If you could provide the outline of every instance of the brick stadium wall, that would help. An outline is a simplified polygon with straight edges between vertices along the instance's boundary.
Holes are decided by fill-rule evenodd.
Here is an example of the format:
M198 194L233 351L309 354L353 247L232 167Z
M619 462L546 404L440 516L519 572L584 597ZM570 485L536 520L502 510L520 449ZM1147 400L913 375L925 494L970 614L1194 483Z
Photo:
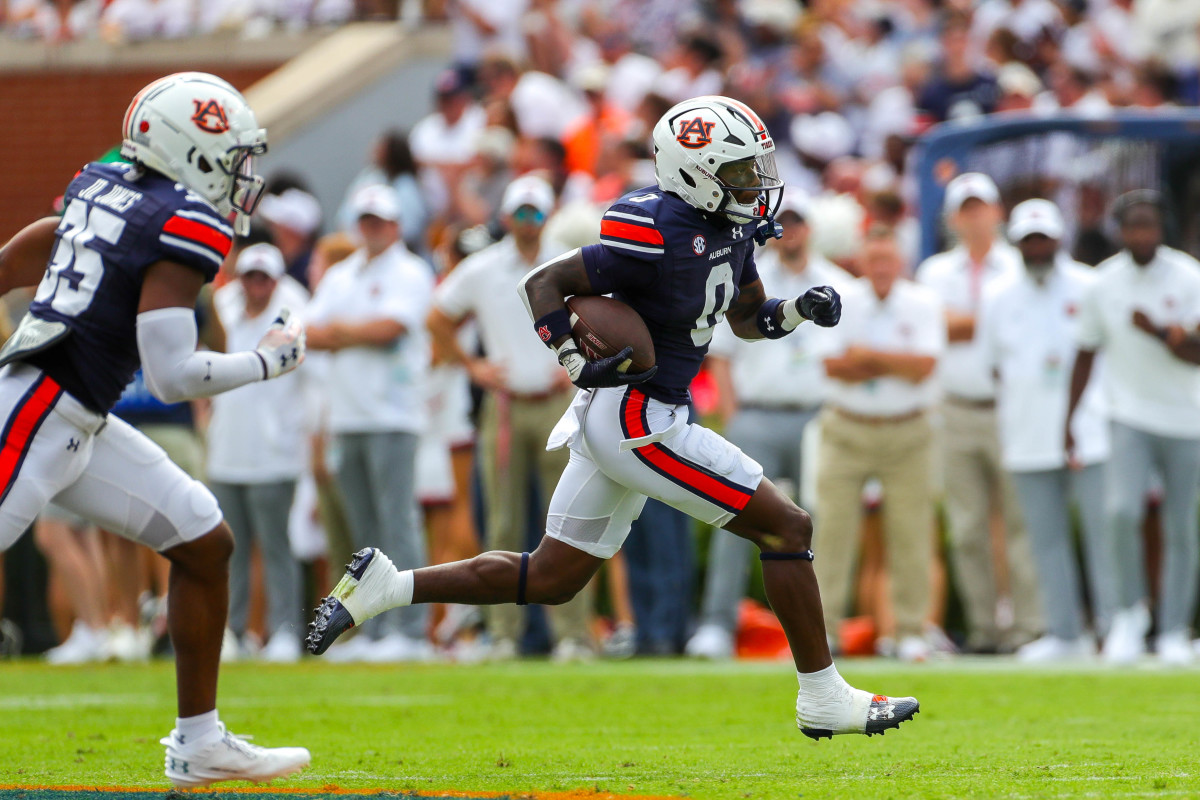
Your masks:
M70 179L80 167L119 143L121 120L130 100L143 85L176 69L160 67L100 68L91 69L45 70L0 74L0 164L5 172L0 189L0 244L28 223L51 212L53 200L63 192ZM242 90L274 70L278 63L230 66L189 64L187 68L216 73Z

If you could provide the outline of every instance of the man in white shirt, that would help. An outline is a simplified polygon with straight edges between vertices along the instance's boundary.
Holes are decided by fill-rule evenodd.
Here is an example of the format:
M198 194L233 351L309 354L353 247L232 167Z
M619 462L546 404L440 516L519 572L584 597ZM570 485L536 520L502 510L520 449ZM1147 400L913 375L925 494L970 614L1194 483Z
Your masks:
M300 659L299 614L301 606L300 566L290 550L288 534L289 515L298 478L306 461L305 407L302 394L303 371L298 370L275 381L250 384L214 397L211 420L207 430L207 474L210 488L221 503L237 544L230 565L229 627L238 638L245 635L250 602L250 555L252 542L257 542L263 560L269 639L262 653L264 660L282 662ZM238 279L214 293L214 309L225 331L228 351L251 348L265 333L284 308L302 316L309 294L295 281L285 280L284 255L271 244L256 244L239 253L234 270Z
M824 398L825 377L820 345L827 332L812 326L800 326L791 336L769 343L739 339L728 326L717 327L708 354L708 365L718 385L726 437L764 467L764 474L799 500L801 481L801 442L806 425L815 418ZM732 658L738 606L746 591L754 547L749 541L719 530L711 537L700 625L685 649L688 655L709 658ZM756 253L755 258L763 284L782 296L801 296L810 288L828 285L841 292L854 277L818 254L810 252L807 199L800 190L786 189L775 219L783 226L783 237Z
M922 661L931 654L922 634L930 603L929 576L933 558L934 497L932 467L934 437L928 411L936 404L938 388L935 371L947 345L942 306L935 292L900 277L907 271L892 229L877 226L869 230L859 259L864 277L851 283L843 295L843 315L838 327L829 330L829 357L823 362L829 379L822 413L814 547L822 554L815 564L825 608L826 631L837 631L851 598L861 519L863 485L872 477L882 483L885 546L900 659Z
M500 241L463 260L437 288L428 324L439 350L448 354L451 361L465 364L474 383L487 391L480 420L479 453L487 514L487 548L520 551L525 549L529 532L528 498L531 479L538 481L543 518L555 486L568 461L566 450L546 451L548 435L575 395L567 374L531 328L517 286L529 271L560 254L561 249L542 238L543 225L556 204L552 187L541 178L527 175L512 182L503 195L500 211L511 232ZM561 661L587 657L593 653L588 625L593 595L586 589L568 603L548 608L555 645L554 656ZM503 605L490 608L489 623L495 659L516 657L525 613L519 606ZM459 324L474 316L487 357L475 359L463 351L455 335Z
M355 548L383 538L395 549L397 560L419 567L426 564L426 548L414 488L417 439L424 422L424 398L430 346L424 323L430 306L434 280L432 269L405 248L399 230L400 204L394 188L380 184L363 187L354 199L362 248L326 272L308 309L308 336L315 350L328 352L329 428L335 439L329 459L341 490ZM346 659L421 660L433 654L425 635L427 610L415 606L390 619L365 626L363 633L339 649Z
M443 211L452 200L453 188L475 158L477 137L487 124L485 111L473 100L470 86L458 70L448 69L439 75L435 84L435 110L414 125L409 136L409 144L412 155L420 168L420 179L423 190L428 194L432 211Z
M1070 373L1082 300L1095 278L1094 272L1059 249L1066 229L1059 208L1047 200L1033 198L1013 208L1008 230L1022 257L1024 272L999 285L984 302L979 334L987 361L998 375L997 408L1003 462L1020 499L1038 574L1047 634L1017 650L1018 661L1047 662L1094 655L1095 640L1087 634L1082 586L1073 543L1070 504L1075 501L1081 523L1095 628L1102 635L1116 610L1115 557L1104 512L1104 474L1109 455L1109 436L1098 382L1094 382L1085 394L1071 426L1077 447L1071 462L1059 444L1068 408Z
M1120 455L1109 463L1106 504L1120 577L1119 608L1104 644L1103 657L1113 663L1129 663L1143 655L1149 622L1144 565L1140 532L1151 474L1160 474L1163 486L1163 535L1156 650L1165 663L1186 664L1195 659L1188 630L1195 611L1200 548L1196 512L1200 478L1200 340L1196 333L1200 317L1200 264L1188 255L1163 245L1160 200L1156 192L1136 191L1117 198L1116 213L1125 249L1097 266L1097 279L1082 302L1077 341L1078 347L1071 382L1069 422L1080 409L1097 351L1104 350L1106 365L1102 383L1109 406L1113 452ZM1069 457L1082 447L1068 426L1065 441Z
M1042 630L1033 565L1016 495L1002 465L996 425L994 374L984 358L976 332L976 320L985 294L1023 269L1019 253L999 236L1003 215L998 187L987 175L966 172L948 183L945 198L946 222L961 242L949 251L932 256L919 266L915 280L937 292L944 306L949 346L941 365L945 499L953 570L968 625L967 650L990 653L1002 647L1014 647L1034 639ZM998 505L1003 515L1013 627L1003 639L998 620L998 591L992 544L991 513Z

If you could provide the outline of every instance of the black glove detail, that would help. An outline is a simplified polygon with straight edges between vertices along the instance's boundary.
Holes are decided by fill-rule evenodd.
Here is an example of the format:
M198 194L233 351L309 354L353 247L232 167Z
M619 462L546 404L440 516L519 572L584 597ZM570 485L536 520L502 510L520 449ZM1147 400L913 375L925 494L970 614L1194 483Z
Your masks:
M801 315L810 320L820 327L832 327L838 324L841 314L841 300L839 295L832 287L824 286L811 288L799 299L798 308Z
M649 380L657 371L657 365L641 373L619 372L618 367L632 357L633 347L626 347L617 355L593 361L586 361L578 351L573 349L564 351L560 356L560 361L567 369L573 382L577 387L586 389L612 387L640 383ZM578 365L577 357L585 362L577 371L571 367Z

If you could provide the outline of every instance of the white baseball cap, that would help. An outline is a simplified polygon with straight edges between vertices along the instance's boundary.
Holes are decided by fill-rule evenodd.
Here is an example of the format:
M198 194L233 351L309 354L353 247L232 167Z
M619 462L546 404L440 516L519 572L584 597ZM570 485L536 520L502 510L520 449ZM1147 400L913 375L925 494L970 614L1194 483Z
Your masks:
M968 172L955 177L946 187L944 207L947 213L957 212L968 199L975 198L989 204L998 204L1000 200L1000 193L994 181L986 175L976 172Z
M269 222L288 228L306 236L312 234L320 224L322 214L319 202L309 193L294 188L289 189L278 195L266 195L262 200L259 214Z
M1042 234L1053 240L1061 240L1064 234L1065 225L1060 210L1053 202L1043 199L1030 199L1019 204L1012 210L1008 227L1008 234L1011 242L1018 242L1032 234Z
M370 215L389 221L396 222L400 220L401 214L401 204L397 192L392 188L384 184L372 184L362 188L354 195L352 206L356 218Z
M524 175L511 182L504 192L500 207L501 213L507 215L511 214L521 207L526 205L531 206L547 215L553 211L556 202L554 192L550 184L543 179L534 175Z
M797 215L803 220L808 221L811 199L805 191L789 186L784 189L780 203L775 215L777 217L785 211L789 211Z
M273 279L277 280L285 274L286 268L283 256L280 250L273 245L266 243L259 243L246 248L239 253L235 266L235 274L239 276L256 271L264 273Z

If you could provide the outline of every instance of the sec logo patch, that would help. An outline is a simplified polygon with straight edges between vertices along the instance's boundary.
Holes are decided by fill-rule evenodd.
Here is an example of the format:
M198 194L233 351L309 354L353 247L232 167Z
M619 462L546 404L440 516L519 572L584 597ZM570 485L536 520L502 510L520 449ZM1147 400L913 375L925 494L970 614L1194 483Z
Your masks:
M706 250L707 245L705 237L702 235L696 235L692 241L692 249L696 255L702 255Z

